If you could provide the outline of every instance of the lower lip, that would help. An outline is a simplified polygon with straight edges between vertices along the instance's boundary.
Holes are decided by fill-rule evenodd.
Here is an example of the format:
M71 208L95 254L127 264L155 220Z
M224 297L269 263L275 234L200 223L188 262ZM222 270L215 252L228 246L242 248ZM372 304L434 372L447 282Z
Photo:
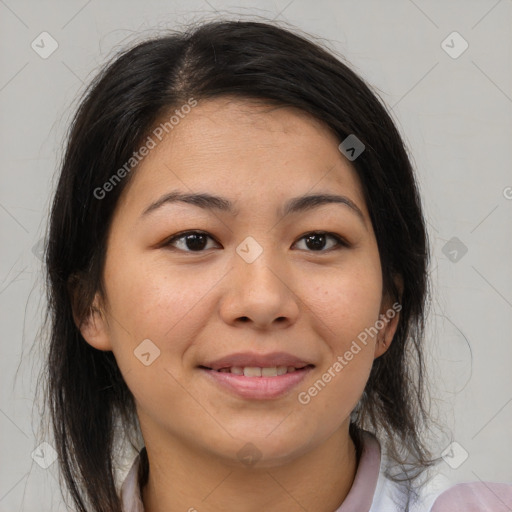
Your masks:
M308 366L304 368L296 370L293 372L271 377L247 377L235 374L200 368L204 373L218 385L244 399L272 399L279 398L289 392L300 383L314 367Z

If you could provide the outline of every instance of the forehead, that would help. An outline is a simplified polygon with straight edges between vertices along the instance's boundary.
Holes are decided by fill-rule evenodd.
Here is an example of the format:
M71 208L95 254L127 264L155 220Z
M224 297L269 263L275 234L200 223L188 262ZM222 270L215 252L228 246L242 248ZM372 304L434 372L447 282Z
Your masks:
M258 203L259 207L272 202L282 202L288 197L319 191L349 194L358 202L361 209L365 209L360 183L354 168L338 149L339 140L329 128L309 114L295 108L269 105L257 100L224 97L201 101L170 128L161 141L153 136L156 145L140 163L123 195L123 204L140 208L140 203L149 201L159 194L179 188L185 192L201 191L229 197L238 205Z

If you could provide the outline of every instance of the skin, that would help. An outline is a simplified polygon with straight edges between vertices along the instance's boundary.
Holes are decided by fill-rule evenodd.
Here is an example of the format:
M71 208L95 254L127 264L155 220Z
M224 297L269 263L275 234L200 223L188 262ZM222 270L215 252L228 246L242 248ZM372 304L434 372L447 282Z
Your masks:
M353 340L390 308L393 302L384 294L378 248L359 180L350 162L340 153L336 136L309 115L292 108L270 108L254 101L226 98L202 101L145 157L119 200L109 233L104 274L106 297L96 296L92 313L80 327L85 340L98 350L111 350L134 397L150 463L149 480L142 493L146 512L183 511L304 511L332 512L343 502L352 484L357 466L355 447L348 433L349 417L362 394L374 359L386 351L396 330L397 314L306 406L298 402L297 394L306 390L349 349ZM316 366L299 386L281 398L269 400L247 400L235 396L211 383L197 366L207 360L242 351L265 353L284 350ZM225 197L236 203L237 216L184 203L166 204L144 216L143 211L165 193L178 189L183 192L204 192ZM322 192L340 194L350 198L362 212L362 219L347 205L329 204L284 217L277 212L289 198ZM212 237L202 252L193 252L183 238L172 246L164 244L172 235L198 229ZM338 246L329 236L322 249L308 247L304 235L317 230L337 234L349 243L349 247ZM254 262L248 263L235 252L238 245L250 235L264 250ZM144 339L149 339L160 349L160 356L146 367L133 353ZM252 467L241 462L236 453L248 443L255 445L261 457Z

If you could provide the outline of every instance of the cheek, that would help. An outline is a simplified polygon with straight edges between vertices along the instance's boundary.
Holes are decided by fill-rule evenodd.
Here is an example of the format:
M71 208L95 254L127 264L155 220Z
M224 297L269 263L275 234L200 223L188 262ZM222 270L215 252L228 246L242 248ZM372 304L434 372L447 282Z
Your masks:
M132 336L141 340L145 338L153 338L162 342L167 338L173 338L173 332L179 332L183 321L194 312L201 299L218 279L210 273L200 271L195 269L176 272L160 262L153 262L134 258L132 264L128 264L122 269L114 269L109 276L107 293L111 299L112 312L119 321Z
M362 257L353 265L342 268L337 271L331 269L324 274L316 276L314 286L310 286L308 296L308 305L311 309L313 319L322 331L332 350L338 353L344 352L357 337L361 333L375 324L379 317L382 297L382 286L380 265L370 259Z
M151 404L160 396L182 396L184 391L179 384L183 379L183 367L188 360L185 355L194 351L194 345L214 313L212 309L213 305L208 301L208 293L221 279L223 272L196 268L169 271L170 267L165 260L146 261L142 258L125 258L125 266L115 265L112 259L108 275L107 288L112 314L111 339L116 360L128 386L139 403ZM149 352L150 356L136 357ZM146 366L144 362L154 361L155 361ZM138 347L147 346L143 351Z
M374 350L376 337L375 322L379 319L382 291L380 264L360 258L359 263L338 272L331 271L325 276L318 276L314 287L310 288L308 305L311 310L310 316L326 345L327 350L318 373L318 379L308 388L302 390L303 394L298 401L304 405L312 404L319 414L325 409L330 409L333 424L347 416L354 407L362 394L374 360Z
M163 405L171 397L187 397L183 392L181 366L183 355L196 335L202 328L201 319L198 315L200 299L211 285L208 281L195 279L186 273L170 273L160 266L139 261L123 268L112 269L109 275L107 294L110 298L112 323L111 336L113 348L117 363L129 388L134 396L137 406L158 412L155 417L160 417Z

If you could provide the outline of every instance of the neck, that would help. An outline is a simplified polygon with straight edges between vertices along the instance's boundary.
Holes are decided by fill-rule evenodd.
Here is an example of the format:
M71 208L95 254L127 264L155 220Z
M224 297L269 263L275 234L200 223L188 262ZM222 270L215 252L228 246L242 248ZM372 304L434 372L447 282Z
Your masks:
M357 463L355 446L349 434L348 422L320 445L284 464L245 467L221 460L165 437L165 443L155 441L163 436L145 437L150 470L147 483L141 491L145 512L171 512L175 511L202 512L215 512L229 510L244 512L259 512L263 510L270 512L314 510L318 512L333 512L341 505L351 488L357 468Z

